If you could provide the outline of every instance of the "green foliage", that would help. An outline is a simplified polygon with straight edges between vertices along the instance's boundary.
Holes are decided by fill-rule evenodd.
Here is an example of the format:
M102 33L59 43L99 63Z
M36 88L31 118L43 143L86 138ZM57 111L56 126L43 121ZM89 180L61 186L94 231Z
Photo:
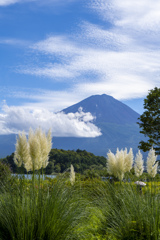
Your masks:
M17 184L17 189L16 189L1 193L0 200L0 240L27 240L32 239L37 240L41 239L50 240L54 239L57 240L69 240L82 239L86 240L95 239L95 227L100 221L99 215L101 215L100 211L92 205L87 198L84 190L80 189L80 185L72 186L67 184L66 180L63 176L47 185L43 180L34 182L21 179Z
M12 154L7 156L7 157L2 159L2 162L9 165L13 173L14 173L18 172L18 168L19 169L14 162L13 158L14 160L14 153L12 153Z
M35 181L15 178L15 184L7 188L7 191L0 191L0 240L25 240L32 239L37 240L41 239L50 240L54 239L59 240L63 239L66 240L117 240L155 240L160 239L160 182L147 182L141 193L134 182L113 182L111 185L109 181L101 181L101 178L96 177L83 178L81 174L76 174L76 182L72 186L69 179L69 171L63 174L59 174L56 178L44 180L34 178ZM140 177L149 176L146 172ZM130 178L133 170L132 169L128 176Z
M102 156L95 156L95 155L84 150L80 150L78 149L77 151L71 150L65 151L67 150L57 149L52 149L49 155L49 163L45 170L45 174L59 173L63 173L65 171L69 168L70 168L71 164L74 166L75 172L80 173L84 173L85 170L93 168L96 170L104 168L101 172L105 172L106 162L106 158ZM23 166L19 170L16 166L13 160L15 154L11 154L13 155L8 156L1 161L8 164L12 167L11 168L14 173L26 173L26 172Z
M106 177L109 175L107 171L107 168L102 165L92 165L87 169L83 172L83 173L85 177L85 179L90 178L90 179L99 178L100 180L101 176Z
M156 152L156 154L160 154L160 109L160 88L155 87L152 91L151 89L149 93L146 98L145 100L144 98L144 108L145 110L143 114L139 117L140 122L138 122L139 126L141 129L140 133L143 133L149 139L145 142L146 141L141 141L139 147L141 149L144 151L148 151L153 146Z
M155 191L154 185L151 187L147 185L144 189L143 193L140 193L134 183L123 183L109 184L108 182L104 185L100 185L97 187L94 183L94 191L97 194L90 194L93 202L101 211L104 217L101 227L99 225L99 232L102 237L106 237L106 239L131 240L137 239L138 240L155 240L160 239L160 207L159 209L160 200L159 195L160 191Z
M8 165L4 163L3 164L1 160L0 162L0 187L1 189L2 185L6 184L10 179L11 177L11 171Z
M57 172L63 172L70 167L71 163L74 166L75 172L82 173L87 169L88 169L93 165L99 166L100 165L105 166L106 164L106 158L104 157L95 156L95 155L84 150L79 150L79 149L76 151L71 150L65 151L67 150L52 149L50 153L49 162L49 164L46 169L46 173Z

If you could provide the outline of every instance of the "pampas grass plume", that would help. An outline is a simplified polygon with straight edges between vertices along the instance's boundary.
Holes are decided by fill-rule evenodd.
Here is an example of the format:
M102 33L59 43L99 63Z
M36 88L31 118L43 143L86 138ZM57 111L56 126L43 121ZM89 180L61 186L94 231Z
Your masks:
M147 161L147 170L148 174L152 177L156 177L154 176L158 173L157 172L158 163L156 163L157 156L155 154L155 150L152 148L154 147L152 147L148 154Z
M136 155L134 167L135 175L138 177L142 175L144 169L143 164L144 160L143 162L143 157L140 151L140 149Z
M124 176L125 170L125 163L124 152L123 150L119 151L119 149L117 149L116 156L116 178L117 176L119 180L122 181Z
M73 165L71 163L70 174L70 179L71 185L73 185L75 181L75 173Z
M49 129L47 136L46 136L45 132L42 131L41 128L36 129L35 132L30 128L28 138L28 142L24 132L21 135L20 133L16 143L16 148L14 156L14 161L19 168L22 164L23 164L27 171L33 171L38 170L42 168L45 168L48 164L49 153L51 149L52 145L51 129L50 131Z
M17 140L16 145L16 149L14 155L14 161L17 166L20 167L23 165L21 164L26 164L30 158L29 151L29 147L26 136L24 132L21 133L23 134L19 134Z
M114 154L109 150L108 154L107 155L107 165L106 163L108 173L111 175L116 175L116 170L117 172L116 167L116 159Z
M129 153L127 153L127 149L126 147L124 152L125 164L125 172L130 172L131 168L132 170L133 162L133 157L134 159L132 148L130 148Z
M116 177L121 181L122 181L125 173L126 172L131 170L133 162L133 153L131 148L128 154L127 151L127 149L119 151L118 147L115 156L110 150L109 153L107 155L107 170L110 175L114 175Z

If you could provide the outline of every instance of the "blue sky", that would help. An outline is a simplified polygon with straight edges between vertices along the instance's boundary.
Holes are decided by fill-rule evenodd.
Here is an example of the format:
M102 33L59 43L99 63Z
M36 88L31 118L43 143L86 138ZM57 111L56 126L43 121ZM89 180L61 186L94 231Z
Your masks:
M16 133L22 130L28 131L29 127L41 126L45 128L49 126L53 128L53 136L82 136L95 137L101 134L99 129L91 122L93 116L80 112L75 115L56 114L55 113L92 95L99 94L108 94L125 103L141 114L143 110L143 99L148 94L148 90L152 89L156 86L160 88L160 63L159 59L160 53L160 1L142 0L107 0L4 0L0 0L0 122L0 134Z

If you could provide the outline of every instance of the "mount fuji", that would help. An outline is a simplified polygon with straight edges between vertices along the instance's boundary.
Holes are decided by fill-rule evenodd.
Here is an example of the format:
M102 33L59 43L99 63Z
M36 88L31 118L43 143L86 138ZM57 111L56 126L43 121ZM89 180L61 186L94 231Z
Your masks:
M62 110L65 114L78 112L80 108L84 112L90 112L94 118L92 122L95 125L99 128L101 132L101 136L95 137L53 137L53 148L68 150L76 150L78 149L85 150L99 156L106 156L106 153L110 150L115 153L117 148L132 148L134 153L136 153L138 149L138 145L141 140L144 140L144 136L139 133L139 127L137 123L138 119L140 115L129 107L121 102L110 96L104 94L102 95L94 95L89 97L78 103L67 108ZM10 154L15 151L16 134L10 135L0 135L0 157L4 157Z
M94 95L87 98L82 101L63 110L63 112L67 114L72 112L73 113L77 112L81 108L85 112L89 112L95 117L93 122L97 127L101 129L102 135L98 137L92 138L76 138L70 137L64 138L58 137L54 137L53 141L54 143L54 148L61 148L66 150L70 149L71 150L81 149L84 150L84 149L95 154L95 155L106 156L108 150L115 152L117 148L121 149L127 147L128 149L132 146L134 153L137 152L139 142L145 137L139 133L139 127L137 123L138 119L140 115L129 107L121 102L110 96L104 94L102 95Z

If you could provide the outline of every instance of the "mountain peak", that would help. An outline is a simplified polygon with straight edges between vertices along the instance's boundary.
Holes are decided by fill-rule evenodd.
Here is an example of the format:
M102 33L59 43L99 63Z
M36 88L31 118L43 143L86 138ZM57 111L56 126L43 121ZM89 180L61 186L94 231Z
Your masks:
M136 123L137 120L139 116L140 115L123 103L117 100L111 96L104 94L100 95L93 95L83 100L78 103L71 106L63 110L63 112L68 113L73 112L73 113L77 112L80 107L82 108L84 112L90 112L95 118L95 123L101 123L103 122L121 124L129 124Z

